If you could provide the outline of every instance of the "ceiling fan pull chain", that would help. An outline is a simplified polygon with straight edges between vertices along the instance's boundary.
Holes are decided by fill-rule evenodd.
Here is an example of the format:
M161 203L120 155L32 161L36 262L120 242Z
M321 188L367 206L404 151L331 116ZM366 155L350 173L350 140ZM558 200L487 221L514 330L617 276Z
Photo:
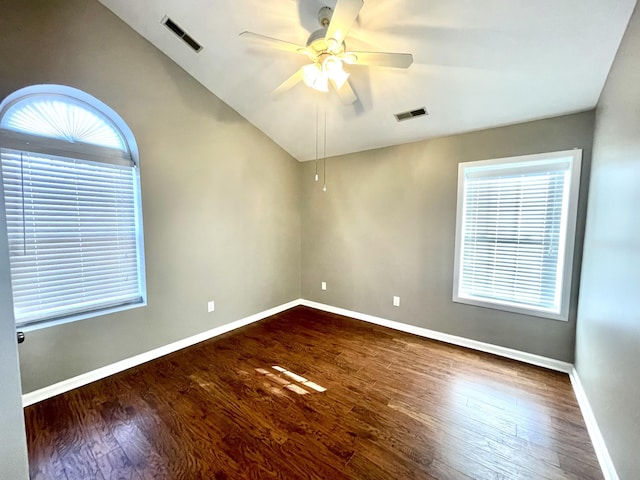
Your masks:
M315 142L315 182L319 182L318 167L318 139L319 133L318 135L319 123L319 103L320 102L316 101L316 119Z
M323 167L323 186L322 188L323 192L327 192L326 181L326 171L327 141L327 96L325 96L324 105L324 144Z

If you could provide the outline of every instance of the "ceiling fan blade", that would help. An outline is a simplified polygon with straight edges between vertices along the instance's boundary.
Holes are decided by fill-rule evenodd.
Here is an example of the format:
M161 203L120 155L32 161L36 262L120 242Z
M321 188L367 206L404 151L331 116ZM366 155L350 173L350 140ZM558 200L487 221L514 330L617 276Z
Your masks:
M288 91L296 85L303 80L303 69L301 68L277 87L272 93L272 97L276 97Z
M334 39L338 42L336 46L340 46L344 41L353 23L354 22L363 6L363 0L338 0L326 33L325 39L329 42L329 39Z
M341 101L345 105L350 105L354 103L357 99L357 95L355 93L348 80L347 79L339 89L335 81L332 78L331 81Z
M258 42L264 45L281 50L304 54L307 54L307 47L277 39L252 32L244 31L238 35L249 40Z
M357 52L348 52L343 55L343 60L347 63L357 65L365 65L396 68L408 68L413 62L413 58L412 54L400 53L372 52Z

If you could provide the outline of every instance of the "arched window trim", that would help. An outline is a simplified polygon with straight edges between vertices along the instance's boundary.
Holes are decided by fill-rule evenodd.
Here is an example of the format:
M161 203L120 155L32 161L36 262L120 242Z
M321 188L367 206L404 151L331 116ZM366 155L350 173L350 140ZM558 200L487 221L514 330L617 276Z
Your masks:
M130 153L117 149L78 142L70 142L54 138L28 134L4 129L0 129L0 143L3 148L7 148L35 153L57 155L63 157L69 157L78 158L91 161L136 166L136 164Z
M99 116L123 141L126 150L0 128L0 151L2 155L2 172L7 210L7 226L13 236L10 251L16 322L24 331L75 321L146 305L146 287L138 147L132 132L122 118L108 106L92 96L75 88L58 85L39 85L23 88L6 97L0 104L0 125L6 112L18 103L34 96L45 98L63 97ZM57 257L58 251L51 250L51 246L61 245L60 238L67 242L60 254L65 260L58 270L52 270L49 258ZM98 284L99 292L114 292L111 297L82 296L83 300L75 300L80 292L90 291ZM126 291L114 290L114 268L119 269L117 285L138 284L137 296L131 289ZM44 276L31 280L22 275L24 265L33 266ZM82 279L69 286L67 277L69 265ZM118 256L118 266L106 271L105 263ZM30 201L37 195L46 202L41 209ZM104 218L108 215L125 216L121 223L114 224L115 217ZM110 182L117 177L118 184L108 184L106 190L100 185L103 181ZM66 235L87 235L79 241ZM22 306L18 315L16 288ZM36 294L43 302L30 302ZM54 289L63 281L59 296ZM98 269L105 274L101 277L95 275ZM41 262L39 255L50 255ZM69 200L79 208L70 208ZM14 259L19 265L14 273ZM99 234L99 245L93 242ZM32 305L43 305L35 311ZM137 276L129 274L135 268ZM68 229L70 219L75 223Z
M139 164L138 147L132 132L124 120L111 108L96 98L76 88L54 84L43 84L23 88L7 96L0 104L0 123L8 111L17 104L34 97L59 97L81 105L107 122L123 140L126 151L80 142L71 142L46 136L32 135L0 127L0 133L3 145L9 148L15 148L32 151L36 153L55 153L63 156L71 154L78 155L87 160L96 161L113 161L114 163L129 162L138 168Z

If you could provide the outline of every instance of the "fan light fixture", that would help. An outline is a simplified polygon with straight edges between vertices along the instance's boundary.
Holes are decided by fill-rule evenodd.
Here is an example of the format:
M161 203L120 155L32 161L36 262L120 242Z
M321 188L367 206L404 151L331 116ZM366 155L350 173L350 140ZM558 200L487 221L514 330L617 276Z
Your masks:
M323 72L322 68L319 63L314 63L306 65L302 68L303 82L308 86L316 90L323 92L328 92L328 76Z
M335 56L327 54L326 58L314 63L303 66L302 69L303 82L308 86L316 90L323 92L328 92L328 83L330 79L333 82L338 90L345 84L349 77L349 73L345 72L343 68L343 64L342 60Z
M364 5L364 0L335 0L335 7L322 6L318 13L318 22L321 28L310 33L305 45L298 44L247 31L240 33L243 38L253 40L274 48L306 56L313 63L303 66L276 88L273 95L276 96L292 88L301 81L309 87L322 92L328 92L330 82L343 104L350 105L357 101L357 96L349 82L350 74L344 71L344 64L406 69L413 63L413 55L405 53L348 51L345 44L345 39Z
M323 70L326 74L335 84L338 90L342 87L349 77L349 73L345 72L343 68L343 62L337 57L330 55L324 60L322 64Z

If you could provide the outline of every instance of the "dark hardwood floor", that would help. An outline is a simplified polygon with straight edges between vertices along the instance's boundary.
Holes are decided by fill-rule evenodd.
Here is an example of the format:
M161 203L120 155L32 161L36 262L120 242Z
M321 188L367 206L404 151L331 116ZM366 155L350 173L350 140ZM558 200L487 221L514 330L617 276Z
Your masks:
M575 398L566 375L302 307L297 307L258 323L40 403L25 409L32 480L65 479L332 479L603 479Z

